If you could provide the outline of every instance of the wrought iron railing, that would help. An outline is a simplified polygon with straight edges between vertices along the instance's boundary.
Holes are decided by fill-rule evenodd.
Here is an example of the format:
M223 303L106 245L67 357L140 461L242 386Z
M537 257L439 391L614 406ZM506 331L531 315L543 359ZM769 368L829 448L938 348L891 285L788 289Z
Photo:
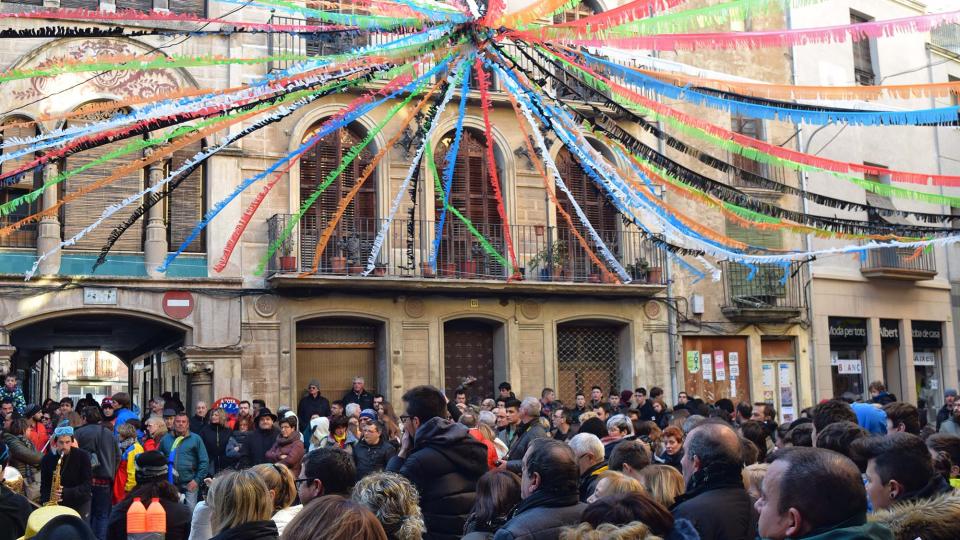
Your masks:
M935 45L951 51L952 53L960 54L960 24L950 24L931 29L931 43Z
M800 267L797 263L786 267L773 264L756 264L751 267L730 261L722 261L720 265L724 278L724 308L734 308L746 310L780 310L804 307Z
M435 221L395 219L386 234L370 277L438 278L504 280L510 277L506 263L512 263L506 246L505 229L501 224L473 223L473 229L489 243L487 247L460 221L448 216L441 235L435 269L429 264L434 248L437 226ZM301 222L272 258L268 267L268 275L309 272L319 275L360 275L369 260L377 234L385 221L377 219L354 219L335 226L318 261L317 252L318 240L326 227L322 222L316 227ZM605 275L569 229L537 225L510 225L510 232L518 267L525 281L602 283ZM665 258L664 252L635 228L616 231L597 231L607 246L636 284L665 284ZM268 241L273 244L292 216L278 213L268 220Z
M934 251L921 250L918 254L914 248L907 248L889 247L891 248L870 249L861 263L861 271L872 272L884 271L905 272L912 272L928 274L933 274L937 272Z

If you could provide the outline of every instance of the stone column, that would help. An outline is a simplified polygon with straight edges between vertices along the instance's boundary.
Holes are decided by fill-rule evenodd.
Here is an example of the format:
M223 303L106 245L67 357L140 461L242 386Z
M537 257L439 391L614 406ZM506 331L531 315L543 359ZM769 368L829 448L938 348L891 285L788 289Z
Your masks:
M16 350L15 346L3 344L5 345L0 345L0 375L5 375L13 370L12 362L12 357Z
M146 271L149 276L153 278L163 277L163 274L157 271L158 266L162 264L168 252L167 228L164 222L163 209L164 205L156 204L151 207L147 213L144 251ZM148 166L147 182L151 187L163 180L164 174L162 162L157 162ZM153 150L149 148L148 155Z
M190 408L199 400L205 401L210 405L217 399L226 396L239 397L239 369L233 371L233 367L239 367L241 360L241 347L232 347L204 348L194 346L182 347L178 352L181 356L182 370L188 377ZM214 378L219 374L219 379Z
M56 248L62 240L61 229L58 212L51 215L42 217L38 227L36 254L39 256ZM62 250L57 250L54 254L42 261L39 267L39 273L46 276L58 274L60 270ZM42 194L41 202L43 210L51 208L58 202L58 195L59 185L55 184L49 186ZM44 170L44 182L48 182L58 175L59 167L58 163L49 163Z

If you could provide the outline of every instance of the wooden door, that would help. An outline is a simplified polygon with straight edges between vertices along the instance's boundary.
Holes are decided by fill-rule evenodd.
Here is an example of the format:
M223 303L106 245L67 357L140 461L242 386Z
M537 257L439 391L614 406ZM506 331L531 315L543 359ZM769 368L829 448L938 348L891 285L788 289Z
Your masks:
M445 390L450 393L467 377L477 377L476 381L469 391L468 398L486 398L494 395L494 327L471 320L450 321L444 325L444 376Z
M376 342L378 331L377 326L353 323L348 321L342 322L319 323L308 321L297 325L297 355L296 360L297 396L303 391L311 379L319 380L321 394L331 400L340 399L352 386L353 378L359 376L364 377L367 390L373 392L378 388L377 371L377 346Z
M683 341L684 387L688 395L712 402L722 398L728 398L737 403L741 401L750 401L750 374L747 356L747 337L706 336L684 336Z

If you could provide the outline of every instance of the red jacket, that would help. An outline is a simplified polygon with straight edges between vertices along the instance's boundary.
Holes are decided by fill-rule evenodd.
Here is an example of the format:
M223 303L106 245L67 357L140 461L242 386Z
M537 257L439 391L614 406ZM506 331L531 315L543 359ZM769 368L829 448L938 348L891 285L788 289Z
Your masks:
M49 439L49 435L45 426L41 422L36 422L30 435L29 439L36 449L37 451L44 452L47 443Z
M487 448L487 456L488 468L491 470L496 468L499 460L495 444L494 443L484 438L482 434L478 428L473 428L469 430L469 434L484 444Z

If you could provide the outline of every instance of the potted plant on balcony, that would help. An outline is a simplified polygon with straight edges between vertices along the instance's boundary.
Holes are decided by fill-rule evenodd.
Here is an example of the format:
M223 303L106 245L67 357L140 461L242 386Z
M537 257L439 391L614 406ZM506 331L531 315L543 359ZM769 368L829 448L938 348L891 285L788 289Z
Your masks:
M291 237L288 236L280 245L280 253L279 260L281 272L293 272L297 271L297 258L294 254L294 243Z
M533 270L540 268L540 281L546 281L557 280L563 278L563 264L566 262L568 253L566 244L562 242L555 242L547 245L528 261L528 266Z
M354 275L360 274L363 269L361 258L360 239L356 232L352 232L345 238L345 249L347 256L347 262L349 274Z
M468 278L475 278L479 277L479 266L478 262L482 253L482 248L479 244L471 243L470 252L470 258L460 262L460 271L461 277Z
M638 258L631 264L626 265L625 269L632 279L633 280L639 282L647 282L650 268L648 262L642 258Z

